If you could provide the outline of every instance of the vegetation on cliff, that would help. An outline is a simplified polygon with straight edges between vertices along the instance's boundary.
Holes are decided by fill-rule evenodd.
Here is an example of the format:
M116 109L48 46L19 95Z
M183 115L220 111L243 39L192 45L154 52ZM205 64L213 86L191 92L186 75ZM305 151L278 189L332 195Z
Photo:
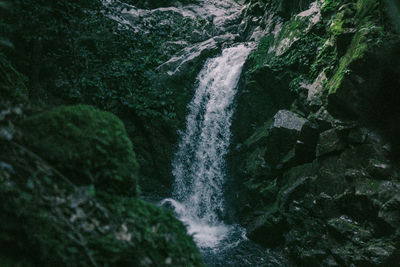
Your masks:
M400 185L398 173L398 140L394 137L399 131L393 118L398 116L399 86L399 54L400 34L396 31L397 23L391 14L392 1L359 0L355 1L290 1L292 5L286 5L286 1L252 1L248 12L257 16L264 31L257 50L249 57L243 79L234 128L237 149L232 157L236 182L245 186L237 189L243 191L235 205L241 207L238 212L243 224L247 225L249 237L265 246L284 248L289 256L300 266L391 266L399 260L398 214L392 204L398 203L397 191Z
M117 6L104 6L102 1L29 1L0 2L1 21L0 56L0 147L0 214L0 266L202 266L201 259L192 237L187 235L185 227L171 213L138 199L139 164L131 140L132 135L145 135L143 131L127 131L123 123L116 115L131 115L136 125L146 119L171 123L173 128L175 118L171 92L154 90L149 81L151 70L169 57L173 50L167 52L159 49L167 37L157 32L150 33L145 37L111 18L116 14ZM193 26L198 22L178 20L183 25ZM175 28L164 29L167 35Z

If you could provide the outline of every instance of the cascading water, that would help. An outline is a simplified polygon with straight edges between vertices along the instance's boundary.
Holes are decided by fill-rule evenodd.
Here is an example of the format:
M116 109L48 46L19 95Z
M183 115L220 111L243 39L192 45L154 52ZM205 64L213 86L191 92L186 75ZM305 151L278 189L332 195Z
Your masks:
M230 130L233 105L237 86L244 63L252 48L244 44L240 44L223 50L220 56L208 60L197 78L198 83L194 97L189 106L189 113L186 119L186 129L182 136L173 164L173 172L175 179L173 199L164 199L162 204L169 203L173 206L179 218L187 225L189 234L193 234L199 247L216 248L221 241L230 234L232 227L224 224L222 220L225 214L225 206L223 192L223 187L226 175L225 170L225 157L228 151L231 134Z
M236 224L228 224L224 219L228 217L225 210L224 187L227 178L226 159L230 144L231 133L230 129L232 116L234 111L234 102L238 84L244 63L256 43L246 44L242 43L224 49L220 56L207 60L203 68L197 77L194 96L188 107L188 112L185 131L180 134L181 138L178 149L173 161L173 173L175 180L172 198L162 200L160 205L172 207L180 220L186 225L188 233L192 234L203 255L204 262L210 266L290 266L282 259L280 254L263 248L252 242L245 237L245 229ZM200 0L197 5L184 6L181 10L184 15L191 14L202 17L213 17L213 24L223 33L226 26L240 14L240 6L231 0ZM192 60L192 55L188 52L187 57Z

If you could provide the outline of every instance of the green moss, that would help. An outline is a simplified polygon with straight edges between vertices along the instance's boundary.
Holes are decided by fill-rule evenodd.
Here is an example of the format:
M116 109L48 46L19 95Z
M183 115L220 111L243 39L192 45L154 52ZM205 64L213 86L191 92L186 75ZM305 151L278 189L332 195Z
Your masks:
M359 31L356 34L351 43L350 47L344 56L340 61L339 65L334 75L329 81L327 85L328 90L330 94L335 93L341 84L344 77L349 71L349 65L354 61L362 57L367 49L366 39L364 33Z
M355 21L357 30L346 53L340 60L339 66L332 77L329 81L327 85L328 91L331 94L336 92L340 86L344 76L350 72L350 64L355 61L363 57L369 48L368 41L368 36L371 32L378 31L378 32L383 30L381 28L376 26L374 22L373 16L373 12L377 6L378 2L374 0L360 0L355 3L356 10ZM340 34L341 32L341 27L338 22L330 29L335 33Z
M263 138L267 137L269 133L268 130L272 124L273 118L270 119L270 120L266 122L263 126L257 129L254 134L245 141L244 144L248 147L254 144L259 141Z
M87 251L99 266L164 266L169 261L172 266L201 266L201 259L192 237L187 235L184 225L169 212L164 211L153 205L140 200L131 198L107 197L103 196L106 202L105 206L115 219L110 219L114 224L109 225L111 229L103 234L97 234L93 232L81 232L86 243ZM35 234L40 245L42 261L54 257L51 261L54 265L46 266L56 266L65 263L70 266L91 266L89 260L76 243L71 240L64 240L60 239L64 234L57 229L57 224L66 227L61 220L53 222L49 219L41 219L41 223L46 226L32 229L36 230ZM99 220L95 216L91 219Z
M333 38L329 38L322 46L315 60L310 67L310 71L309 76L310 79L315 79L319 74L323 69L327 75L330 76L333 71L334 71L339 59L338 58L337 50L335 46L331 43Z
M299 17L295 16L290 20L283 25L281 30L276 37L272 34L269 34L260 39L258 47L250 54L249 58L252 62L252 68L247 72L253 72L262 67L269 61L276 58L275 55L276 49L288 43L292 43L298 39L306 34L306 29L309 25L309 19L306 17ZM270 49L274 46L273 50Z
M361 20L365 19L371 16L371 13L378 7L379 3L379 1L373 0L358 0L356 3L356 18L357 18Z
M333 35L338 35L344 33L343 25L344 21L344 14L343 12L339 12L335 17L331 25L330 26L330 30Z
M133 195L136 195L136 172L138 166L131 142L126 134L124 125L117 117L110 113L98 110L89 106L77 105L79 106L66 106L57 108L51 111L30 117L22 121L21 125L26 134L26 144L53 164L64 174L72 179L76 184L83 185L95 184L96 189Z
M200 256L194 243L192 237L187 235L184 225L173 216L171 212L166 212L155 206L140 200L133 200L129 198L118 198L112 197L106 200L114 206L116 215L122 218L126 216L126 235L132 234L132 241L136 246L137 258L148 258L154 263L164 265L166 260L170 257L172 266L201 266L201 261Z
M305 34L305 31L309 25L309 18L307 17L301 17L295 16L290 20L286 23L284 25L277 38L278 43L287 38L291 41L295 40L296 39Z
M270 47L274 44L274 37L272 33L261 38L258 45L257 49L252 52L249 56L249 60L253 61L252 62L250 72L253 72L260 68L264 66L265 62L270 58L269 51Z
M1 149L0 154L1 158L7 157L8 168L0 167L0 266L10 267L17 266L22 267L41 266L45 267L62 266L88 267L93 266L182 266L202 266L200 255L191 236L187 235L184 225L169 212L135 198L108 193L104 189L95 195L91 193L90 186L78 187L39 156L20 144L19 139L12 142L0 141ZM123 193L126 188L119 188Z
M332 12L336 10L338 8L342 1L340 0L325 0L322 6L322 11L323 13Z

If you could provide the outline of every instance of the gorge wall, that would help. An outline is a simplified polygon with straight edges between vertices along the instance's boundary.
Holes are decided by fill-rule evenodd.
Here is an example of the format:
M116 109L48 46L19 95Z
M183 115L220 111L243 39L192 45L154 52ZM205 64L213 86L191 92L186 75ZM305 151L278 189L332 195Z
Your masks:
M250 238L267 247L280 247L300 266L394 266L399 259L399 214L398 133L400 73L400 42L397 22L390 14L392 8L399 5L393 1L252 1L246 13L253 18L245 25L248 32L258 30L262 36L257 50L252 53L246 63L241 82L233 128L235 142L232 146L231 164L234 181L231 186L233 192L231 197L241 223L246 226Z
M102 1L0 0L0 146L0 266L203 266L202 259L192 237L172 213L142 200L156 201L171 195L173 180L171 164L196 86L196 78L209 59L238 44L259 43L247 58L237 89L228 156L227 183L218 191L226 200L227 222L247 231L247 245L239 246L230 254L215 256L232 265L246 265L247 257L273 266L339 266L395 266L400 259L400 180L399 173L400 143L400 90L400 6L396 0L248 0L242 1L216 0L160 1L144 0ZM225 75L218 73L222 82Z

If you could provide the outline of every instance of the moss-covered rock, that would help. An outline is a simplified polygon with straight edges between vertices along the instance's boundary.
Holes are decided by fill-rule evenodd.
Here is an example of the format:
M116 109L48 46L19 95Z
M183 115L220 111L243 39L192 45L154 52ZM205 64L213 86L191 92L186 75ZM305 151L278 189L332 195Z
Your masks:
M396 6L389 1L367 0L315 0L308 8L301 5L309 1L292 1L283 12L277 6L284 7L285 1L251 1L250 12L257 4L260 27L264 29L258 48L250 55L246 63L238 96L237 114L232 126L234 137L234 151L231 163L241 197L236 204L242 224L246 226L250 238L265 246L283 248L298 266L391 266L399 260L398 209L397 189L400 185L398 157L400 149L398 138L399 127L393 118L398 118L399 86L399 36L393 25L393 17L386 15L385 7ZM275 114L279 109L288 109L308 120L290 141L281 130L274 136L269 130Z
M3 169L1 174L2 184L0 188L1 196L1 202L0 245L1 249L0 258L4 267L19 266L151 266L201 266L201 261L195 245L191 237L186 235L186 228L170 212L166 212L155 206L137 199L112 196L104 196L100 199L92 196L90 188L72 186L56 174L50 175L38 169L35 177L25 176L24 180L16 166L14 175L8 175ZM49 171L53 167L43 164L37 164Z
M71 178L73 182L79 185L94 185L96 189L109 192L134 196L136 192L136 174L138 166L131 142L126 134L124 125L117 117L110 113L101 111L89 106L79 105L60 107L47 112L32 116L22 121L21 126L25 134L26 144L36 152L41 155L65 175Z
M16 266L25 267L42 266L47 267L64 266L202 266L201 259L192 237L187 235L184 225L169 212L131 196L135 190L135 182L125 175L124 165L135 173L136 165L132 148L124 132L123 124L113 115L87 106L61 107L54 110L30 117L20 123L21 127L14 127L13 134L6 138L0 137L0 215L0 265L7 267ZM16 124L7 118L0 121L0 126ZM104 161L98 165L88 164L84 159ZM114 175L128 180L117 180ZM113 157L108 159L107 152ZM73 170L74 166L80 170Z

